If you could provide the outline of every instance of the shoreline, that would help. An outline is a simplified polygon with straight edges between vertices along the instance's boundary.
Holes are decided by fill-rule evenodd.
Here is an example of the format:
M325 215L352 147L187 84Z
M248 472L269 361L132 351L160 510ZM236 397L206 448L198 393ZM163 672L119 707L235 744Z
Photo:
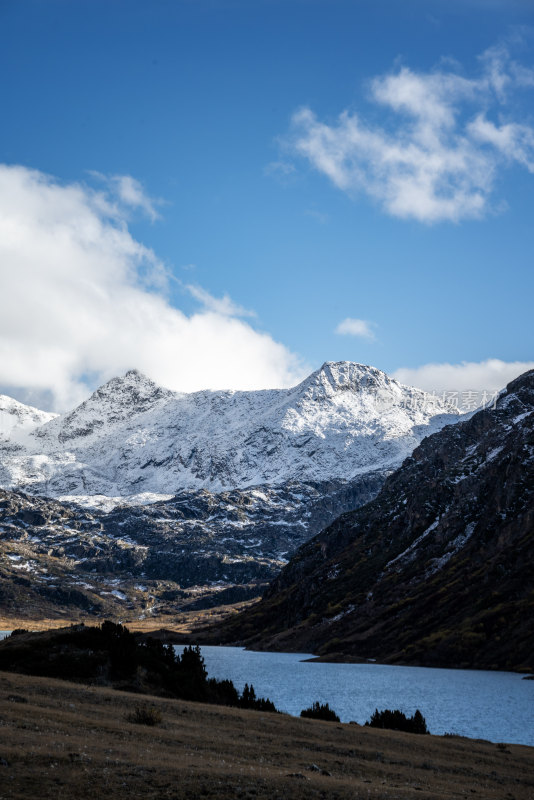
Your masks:
M241 642L227 643L215 643L207 630L194 630L194 625L198 623L198 616L196 612L193 619L184 623L182 613L178 622L175 617L165 618L154 618L142 620L130 619L111 620L125 626L133 633L148 637L156 638L166 644L189 646L190 645L232 647L240 648L252 652L264 652L268 653L285 652L298 654L299 650L282 650L248 647ZM483 667L469 667L446 664L441 665L416 663L396 662L341 653L334 653L324 656L311 654L301 661L309 663L372 664L400 667L418 667L426 669L440 669L463 670L471 672L494 672L520 675L527 679L534 680L534 669L519 669ZM52 618L30 619L0 615L0 630L10 631L19 628L23 628L33 631L43 631L80 624L90 625L100 625L104 620L99 618L83 617L77 619L69 618ZM164 626L153 626L158 622L163 622Z

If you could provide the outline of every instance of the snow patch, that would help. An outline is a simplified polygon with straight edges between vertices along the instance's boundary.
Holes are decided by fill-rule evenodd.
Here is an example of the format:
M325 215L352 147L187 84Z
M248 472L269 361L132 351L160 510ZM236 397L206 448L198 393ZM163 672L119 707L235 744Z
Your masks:
M440 557L431 560L429 567L425 573L425 579L436 573L445 566L452 557L458 553L460 549L464 546L471 537L475 528L475 522L471 522L467 526L464 531L448 544L447 551Z
M386 570L397 562L408 559L412 560L415 556L415 552L420 543L434 530L436 529L440 520L439 516L413 543L400 554L386 564L384 570Z

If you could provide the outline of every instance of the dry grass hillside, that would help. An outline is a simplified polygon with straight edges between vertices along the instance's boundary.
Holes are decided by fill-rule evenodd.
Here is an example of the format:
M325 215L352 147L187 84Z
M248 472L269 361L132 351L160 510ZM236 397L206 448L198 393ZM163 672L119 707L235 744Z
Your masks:
M163 629L171 631L177 634L188 634L197 629L215 625L241 612L258 602L259 598L254 599L233 604L218 606L212 608L189 611L181 611L172 615L160 614L141 619L129 614L104 616L66 613L49 616L38 612L34 614L9 614L4 611L0 611L0 630L10 631L18 628L22 628L34 631L41 631L64 627L69 625L83 623L87 625L98 625L106 618L124 624L132 631L147 633L153 633L157 630Z
M74 800L105 798L155 800L265 798L271 800L320 798L324 800L390 799L451 800L479 798L483 800L531 800L534 796L534 748L500 745L453 737L420 736L256 712L127 694L106 688L86 687L66 682L4 673L0 673L0 800L32 798ZM127 720L138 707L152 709L162 720L152 727Z

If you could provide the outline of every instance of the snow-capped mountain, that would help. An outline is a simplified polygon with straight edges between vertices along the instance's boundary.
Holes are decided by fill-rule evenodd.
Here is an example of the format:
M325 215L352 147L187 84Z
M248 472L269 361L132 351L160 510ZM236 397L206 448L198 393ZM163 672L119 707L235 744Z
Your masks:
M13 585L12 607L21 607L20 580L26 581L24 596L46 597L48 613L73 613L73 607L99 614L112 602L128 613L165 613L193 602L212 603L214 598L258 595L298 548L343 513L358 507L376 496L388 473L408 455L424 436L458 419L458 411L415 389L402 386L375 368L343 362L327 364L293 389L249 392L202 392L182 394L163 389L135 370L108 382L72 412L56 417L13 405L25 426L0 442L0 556L4 586Z
M98 495L111 506L120 500L147 501L169 498L181 490L204 488L215 492L264 484L281 485L288 481L350 481L371 471L390 471L409 455L423 437L458 419L458 410L416 389L402 386L377 369L349 362L328 363L290 390L200 392L184 394L163 389L135 370L108 382L72 412L38 423L23 439L0 442L0 486L46 496L66 498L93 505Z

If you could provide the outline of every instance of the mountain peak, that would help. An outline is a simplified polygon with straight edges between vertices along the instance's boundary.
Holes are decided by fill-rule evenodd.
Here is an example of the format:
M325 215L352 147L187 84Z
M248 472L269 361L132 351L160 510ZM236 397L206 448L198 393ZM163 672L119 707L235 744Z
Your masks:
M129 379L129 380L137 382L149 382L153 383L150 378L143 373L138 370L134 368L128 370L125 374L123 380Z
M113 378L94 391L90 397L72 411L58 418L38 432L39 437L56 434L62 444L77 439L86 439L94 434L98 434L109 427L131 419L138 415L151 410L166 402L175 393L161 387L138 370L132 369L123 376Z
M87 404L100 403L104 401L111 403L115 407L121 407L125 405L134 410L144 410L162 399L172 396L173 392L160 386L143 373L135 369L130 369L122 376L114 377L97 389L81 407Z
M375 367L357 362L347 361L328 361L323 363L319 371L329 376L337 382L343 382L348 378L353 380L356 379L362 380L367 379L384 379L391 380L384 372Z
M327 361L317 370L312 373L299 385L301 389L319 392L325 396L330 396L341 391L350 391L354 392L383 390L398 384L378 368L356 362L346 361Z
M142 386L153 389L157 389L160 388L153 380L143 373L136 369L129 369L124 375L114 377L101 386L97 391L101 391L107 387L114 389L120 386Z

